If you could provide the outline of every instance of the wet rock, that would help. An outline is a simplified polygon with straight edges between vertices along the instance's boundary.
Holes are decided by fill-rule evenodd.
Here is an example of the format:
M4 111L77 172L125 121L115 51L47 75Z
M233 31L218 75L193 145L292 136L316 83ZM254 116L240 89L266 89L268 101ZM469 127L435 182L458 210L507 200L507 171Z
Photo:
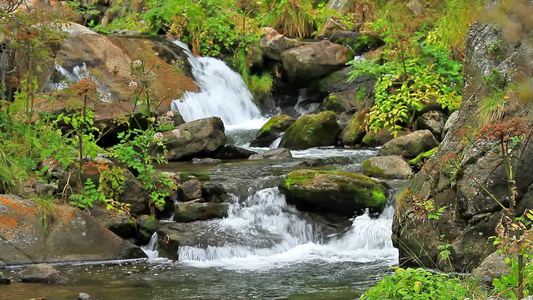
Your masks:
M231 145L226 145L221 148L217 150L214 156L217 159L246 159L251 155L256 154L256 152L235 146Z
M202 198L209 202L219 203L224 202L225 198L227 197L227 193L224 187L220 184L218 183L209 182L202 184Z
M249 146L256 147L267 147L271 145L276 139L280 137L285 130L296 121L296 119L286 114L284 114L273 117L259 129Z
M299 47L307 44L307 43L294 39L288 38L274 30L275 29L268 27L263 28L264 33L260 41L260 47L262 51L264 56L273 60L279 61L283 60L281 56L284 51L297 47Z
M192 157L206 156L214 152L226 144L227 140L224 130L224 125L221 119L217 117L210 117L196 120L180 125L176 129L163 133L163 139L167 140L166 146L168 151L164 157L170 161L190 159Z
M496 252L494 252L483 260L479 266L472 271L472 276L477 280L485 284L490 286L494 278L499 278L503 275L508 273L510 270L509 266L505 263L504 259Z
M454 125L458 120L459 115L459 111L455 111L449 116L444 126L442 136L444 138L448 132Z
M0 270L0 284L7 285L11 284L11 279L5 277L3 273Z
M136 219L136 223L139 236L139 244L147 244L154 232L160 229L162 225L160 221L153 216L143 215Z
M189 179L179 185L178 190L178 199L181 201L188 201L200 198L202 197L202 186L201 182L197 179Z
M354 70L353 66L348 66L350 67L345 67L340 70L332 72L322 79L315 84L317 86L312 86L312 90L317 90L318 92L327 94L336 93L347 91L355 91L365 95L365 99L370 97L374 88L376 80L373 76L369 75L362 75L358 77L353 79L352 81L348 81L349 77L349 73Z
M416 123L416 127L418 130L422 130L426 129L430 131L438 140L442 140L441 139L446 121L446 115L440 111L429 111L417 118Z
M398 156L379 156L375 157L372 157L365 160L362 165L363 174L368 176L387 179L403 179L408 178L412 176L412 171L410 166L405 160Z
M374 180L364 175L346 172L331 171L299 170L292 172L285 176L284 182L279 188L287 196L287 202L295 205L303 210L319 212L330 212L347 217L351 217L367 208L376 213L382 213L387 201L385 188L380 184Z
M315 147L334 145L336 144L338 134L342 131L337 121L337 115L331 111L326 111L316 115L305 115L301 117L286 130L281 141L281 146L290 149L305 149Z
M108 209L104 203L96 203L90 211L92 218L100 224L114 233L120 237L127 240L136 240L138 235L136 226L132 221L131 216L126 213L122 212L118 212L114 210Z
M379 150L378 155L383 156L392 155L396 155L401 156L405 158L415 158L419 154L430 150L440 145L433 135L429 130L420 130L409 134L402 136L397 137L383 145L381 149Z
M78 299L79 300L98 300L98 298L92 296L86 293L82 293L84 292L80 293L79 292Z
M46 264L35 264L29 266L20 273L19 280L22 282L35 283L56 284L60 284L68 282L68 277L66 276L50 265Z
M372 147L378 147L383 145L395 138L393 134L388 131L390 130L386 129L382 129L376 132L372 131L366 133L361 142L363 146ZM408 131L400 130L397 135L398 136L408 135Z
M44 216L34 202L9 195L0 195L0 207L5 207L5 212L2 212L2 222L0 222L0 239L4 240L0 257L0 261L8 265L42 262L56 262L123 259L146 257L141 249L125 241L101 225L85 213L72 207L58 206L53 206L53 214Z
M51 197L57 193L58 189L57 184L48 184L37 180L33 182L33 187L38 195Z
M346 62L351 58L349 52L348 48L340 45L334 44L328 41L321 41L284 51L281 56L284 70L285 70L290 81L303 83L311 80L316 79L333 71L343 68Z
M350 146L357 145L361 143L366 133L365 126L365 121L369 110L362 110L364 111L357 112L352 118L348 124L343 130L340 135L340 139L342 144L346 146Z
M258 154L250 156L249 160L256 160L267 159L276 160L291 159L292 155L289 149L283 148L275 148L277 149L272 149L267 151L262 154Z
M349 90L341 92L332 93L325 98L322 103L322 107L326 110L330 110L339 113L359 111L367 108L371 108L374 103L373 97L367 97L366 89L362 87L358 90Z
M177 222L192 222L202 220L206 220L218 218L222 218L227 217L228 203L209 203L189 202L187 203L178 203L178 205L174 219Z
M347 157L328 157L326 158L321 158L309 160L306 160L302 161L301 165L311 167L318 167L334 165L346 165L351 163L351 159Z
M217 164L222 162L222 160L221 159L211 158L194 158L190 161L194 164Z

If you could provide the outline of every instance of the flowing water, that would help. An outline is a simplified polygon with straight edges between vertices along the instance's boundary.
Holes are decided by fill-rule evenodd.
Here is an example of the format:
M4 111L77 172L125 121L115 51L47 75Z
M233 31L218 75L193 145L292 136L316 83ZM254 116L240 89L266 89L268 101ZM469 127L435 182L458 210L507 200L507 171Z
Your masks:
M393 213L392 196L397 188L406 184L402 181L390 181L389 205L377 219L364 214L332 229L329 218L300 212L286 203L285 198L277 187L283 175L294 169L308 166L357 172L363 160L376 154L376 149L361 150L326 148L293 151L294 159L286 161L233 161L217 164L197 165L186 162L171 163L160 168L164 171L200 171L209 173L211 181L221 183L231 194L230 208L227 218L203 222L206 231L197 234L213 237L197 244L179 247L179 261L158 258L157 234L143 248L149 258L144 260L61 265L57 266L72 280L60 286L14 283L10 286L0 287L0 299L25 299L43 297L49 299L76 299L79 292L85 292L102 299L344 299L355 299L378 281L381 275L391 266L397 264L398 254L391 241L391 226ZM189 53L189 58L200 93L186 93L182 99L174 101L174 108L180 112L187 121L215 115L221 117L225 124L228 137L233 144L259 152L266 152L269 148L250 148L249 144L252 135L265 123L240 77L221 62L210 58L195 58ZM5 269L3 274L16 279L19 269ZM279 144L277 140L270 148L276 148Z

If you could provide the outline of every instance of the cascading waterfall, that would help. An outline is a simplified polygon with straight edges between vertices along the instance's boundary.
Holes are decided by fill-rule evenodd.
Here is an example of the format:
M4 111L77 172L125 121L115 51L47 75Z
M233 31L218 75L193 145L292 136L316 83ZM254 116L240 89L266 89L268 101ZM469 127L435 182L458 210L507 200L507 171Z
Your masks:
M191 121L197 119L215 116L220 117L225 125L243 124L261 117L260 111L254 103L252 95L240 75L229 68L223 61L210 57L195 57L189 49L187 45L175 39L174 43L184 49L192 69L193 77L199 88L199 92L186 92L181 99L174 100L172 104L172 110L179 111L185 121Z
M148 260L154 260L158 258L158 236L156 232L151 236L151 237L148 244L140 248L144 251L148 258Z
M392 264L397 261L397 250L393 247L391 239L391 228L393 211L393 207L387 207L379 218L372 218L367 214L356 217L350 229L340 237L330 239L326 242L322 240L321 235L313 225L304 219L300 215L293 207L286 204L285 198L277 188L266 188L247 198L244 202L232 204L227 218L213 222L217 232L226 236L234 236L223 246L193 247L180 247L179 254L179 261L197 266L233 268L240 269L266 268L301 262L316 261L324 261L335 262L342 261L365 262L380 260L388 261Z

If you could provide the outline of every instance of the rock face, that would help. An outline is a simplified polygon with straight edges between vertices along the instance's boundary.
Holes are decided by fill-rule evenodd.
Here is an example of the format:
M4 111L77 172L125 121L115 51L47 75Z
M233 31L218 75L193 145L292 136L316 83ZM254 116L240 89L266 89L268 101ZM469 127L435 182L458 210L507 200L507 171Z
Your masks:
M287 196L287 202L296 205L301 209L310 211L334 213L346 217L352 217L354 214L362 212L365 208L370 208L373 212L382 213L387 201L385 189L382 185L370 178L364 175L346 172L305 170L300 170L289 173L285 178L284 183L280 186L280 190Z
M255 147L268 147L275 140L280 137L285 130L297 120L292 117L286 114L282 114L271 118L271 119L261 127L254 138L250 144L250 146Z
M368 176L380 178L391 179L401 179L408 178L412 176L412 171L410 166L405 160L398 156L377 156L365 160L362 165L363 174Z
M505 199L508 195L505 169L500 155L491 151L479 151L477 147L464 143L465 131L468 127L479 128L481 125L477 116L484 99L491 93L491 87L483 80L495 73L506 83L510 83L513 79L526 77L530 78L533 74L533 64L532 33L528 32L525 36L529 41L507 42L503 36L500 28L493 24L474 23L471 27L466 40L466 59L464 68L465 88L462 105L455 125L450 128L439 148L414 178L410 185L411 195L399 197L393 225L393 239L400 252L400 263L431 265L436 261L439 253L436 241L442 233L451 244L451 261L456 270L461 271L470 270L480 264L483 259L494 252L495 248L486 238L495 235L495 226L499 222L502 212L500 207L486 195L472 177L499 199ZM521 214L524 209L533 207L533 173L530 168L533 163L533 139L527 139L511 150L517 188L517 215ZM447 206L440 219L430 221L416 212L413 204L416 199L433 202L437 208ZM514 117L521 117L527 125L532 123L533 104L529 101L520 105L519 109L506 111L504 121ZM446 157L456 157L461 163L461 172L446 171L440 167ZM494 50L492 45L498 45L498 49ZM494 145L488 142L487 149Z
M67 282L68 278L50 265L46 264L37 264L29 266L20 273L20 282L36 283L55 284L59 284Z
M2 251L0 251L0 264L19 264L49 262L61 262L87 260L106 260L135 258L146 257L141 249L123 240L96 222L89 216L80 211L70 207L54 206L50 215L43 216L38 207L34 202L13 196L0 195L0 238L2 242Z
M336 145L337 135L340 133L341 129L337 122L337 115L331 111L326 111L316 115L304 115L294 122L285 132L281 141L281 146L290 149L305 149L313 147Z
M284 70L285 70L290 81L297 82L307 82L320 77L340 68L344 67L345 63L350 59L349 48L332 43L328 41L321 41L284 51L281 56Z
M210 117L196 120L183 124L171 131L163 132L163 138L169 141L166 145L168 150L165 158L170 161L183 160L198 156L204 156L217 150L227 143L227 138L224 132L224 125L221 119L217 117Z
M438 146L438 142L433 135L429 130L421 130L413 132L407 135L397 137L386 143L382 147L377 154L381 156L393 155L397 155L401 156L405 158L415 158L419 154L430 150Z
M491 285L494 278L499 278L510 271L510 267L506 264L503 258L496 252L485 258L479 267L475 268L472 272L472 276L477 280L485 284Z

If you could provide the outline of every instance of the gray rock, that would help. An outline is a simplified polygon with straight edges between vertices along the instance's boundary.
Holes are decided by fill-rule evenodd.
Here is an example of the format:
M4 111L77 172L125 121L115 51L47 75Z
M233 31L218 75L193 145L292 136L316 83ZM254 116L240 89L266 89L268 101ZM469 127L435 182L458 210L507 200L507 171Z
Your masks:
M204 155L214 152L226 144L227 140L224 130L224 125L221 119L217 117L210 117L196 120L180 125L174 130L163 133L163 138L167 140L166 146L168 151L165 156L169 161L183 160ZM158 147L155 151L161 152ZM152 149L157 147L153 144Z
M476 279L485 284L490 286L494 278L499 278L503 275L508 273L510 269L501 256L496 252L485 258L479 266L472 271L472 276Z
M277 160L286 159L290 159L292 158L292 154L290 150L285 148L278 148L276 149L272 149L267 151L262 154L262 157L266 159Z
M429 111L417 118L416 123L416 127L418 130L422 130L426 129L430 131L438 140L441 140L442 134L443 133L446 121L446 115L440 111Z
M398 156L379 156L375 157L372 157L365 160L362 165L363 174L368 176L387 179L403 179L411 177L413 175L412 170L410 166L405 160Z
M455 111L449 116L445 124L443 129L442 136L444 138L450 129L451 128L453 127L458 120L459 116L459 111Z
M260 160L265 159L262 154L253 154L255 155L251 155L249 158L249 160Z
M35 283L56 284L60 284L68 282L68 277L66 276L50 265L46 264L35 264L29 266L20 273L19 280L22 282Z
M222 160L221 159L211 158L193 158L191 162L194 164L217 164L222 162Z
M180 201L188 201L200 198L202 197L202 185L200 181L196 179L190 179L186 181L179 185L178 190L178 195Z
M281 55L284 51L297 47L299 47L307 44L307 43L294 39L288 38L274 30L275 29L268 27L263 28L264 33L260 41L260 47L265 57L275 60L280 61L282 60Z
M428 151L438 146L438 142L433 135L429 130L421 130L402 136L397 137L390 141L384 144L380 150L379 149L378 155L382 156L393 155L401 156L405 158L415 158L419 154L423 152Z
M328 41L321 41L284 51L281 56L283 67L287 74L290 81L302 83L307 83L311 80L316 79L333 71L343 68L345 64L350 58L348 48L340 45L334 44Z
M363 75L354 79L354 80L348 82L349 74L353 69L352 65L348 67L345 67L340 70L333 72L329 74L318 82L316 88L319 92L331 94L332 93L337 93L347 91L357 91L365 94L365 99L370 97L374 88L375 83L376 79L370 75Z
M342 30L346 30L346 28L332 17L329 17L324 23L318 31L318 32L315 37L317 39L328 39L337 31Z
M232 145L225 145L215 152L214 157L217 159L246 159L251 155L256 154L256 152L242 148Z
M221 184L217 183L209 182L205 182L207 183L202 184L202 198L209 202L219 203L224 201L227 196L227 193L225 189Z
M11 284L11 279L4 277L4 275L0 270L0 284L8 285Z
M33 184L33 188L35 188L35 192L39 195L51 197L57 193L58 189L57 183L55 184L49 184L36 180Z
M82 293L84 292L80 293L79 292L78 299L79 300L98 300L98 298L92 296L86 293Z
M178 205L174 219L177 222L192 222L202 220L206 220L218 218L222 218L227 217L228 203L209 203L189 202L187 203L178 203Z

